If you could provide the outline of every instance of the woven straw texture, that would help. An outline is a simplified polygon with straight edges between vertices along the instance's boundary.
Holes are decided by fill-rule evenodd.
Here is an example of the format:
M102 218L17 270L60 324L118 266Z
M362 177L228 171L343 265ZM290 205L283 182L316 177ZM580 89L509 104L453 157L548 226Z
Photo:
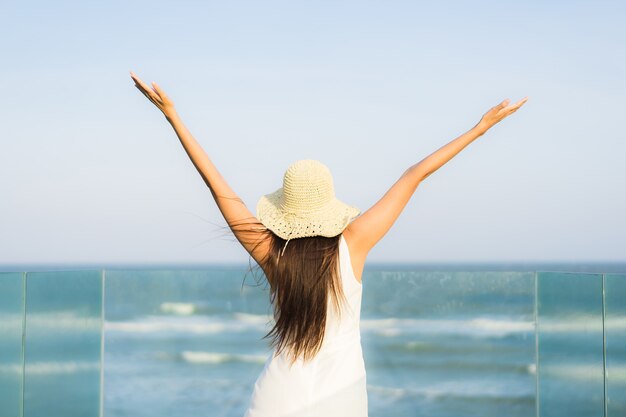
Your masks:
M288 167L283 177L283 186L277 190L260 198L256 208L258 220L265 226L283 239L292 239L301 237L320 236L330 237L337 236L346 228L350 221L361 213L359 209L338 200L335 196L333 179L329 169L319 161L310 159L303 159L295 162Z

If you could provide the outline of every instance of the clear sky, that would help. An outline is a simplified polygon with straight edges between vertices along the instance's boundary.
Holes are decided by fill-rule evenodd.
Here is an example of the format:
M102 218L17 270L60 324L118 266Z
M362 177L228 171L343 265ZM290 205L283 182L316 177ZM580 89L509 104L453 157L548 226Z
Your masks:
M407 168L474 126L488 109L508 97L513 103L528 95L527 104L475 141L423 182L390 231L369 254L368 261L442 262L447 261L626 261L626 136L623 122L626 111L626 3L622 1L387 1L319 1L211 1L3 2L0 11L2 64L0 74L2 133L0 159L0 263L59 262L247 262L249 256L234 238L219 228L226 225L211 195L164 116L133 86L129 69L147 82L155 81L170 95L185 123L236 192L254 213L258 197L280 187L286 166L299 159L319 159L332 170L337 198L365 211L375 203Z

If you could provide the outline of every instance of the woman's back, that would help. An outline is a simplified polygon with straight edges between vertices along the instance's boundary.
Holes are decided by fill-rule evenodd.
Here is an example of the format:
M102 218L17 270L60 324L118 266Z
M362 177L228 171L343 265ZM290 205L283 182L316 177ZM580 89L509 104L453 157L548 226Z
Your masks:
M339 244L339 265L342 284L347 303L343 306L340 317L334 309L330 297L328 297L325 337L321 349L311 361L305 363L302 359L298 359L290 368L287 351L276 356L276 349L272 352L255 383L249 406L244 417L284 417L319 416L366 417L367 413L366 375L360 337L360 314L362 295L362 284L355 278L346 241L341 234Z

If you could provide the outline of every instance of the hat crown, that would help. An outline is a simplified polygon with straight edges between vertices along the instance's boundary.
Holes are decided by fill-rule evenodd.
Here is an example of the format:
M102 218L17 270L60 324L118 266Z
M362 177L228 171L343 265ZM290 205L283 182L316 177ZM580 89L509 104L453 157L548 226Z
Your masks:
M332 176L329 169L322 163L316 160L308 159L303 159L295 162L288 167L283 177L283 195L282 208L285 212L296 213L310 212L314 211L321 210L335 198L334 186Z

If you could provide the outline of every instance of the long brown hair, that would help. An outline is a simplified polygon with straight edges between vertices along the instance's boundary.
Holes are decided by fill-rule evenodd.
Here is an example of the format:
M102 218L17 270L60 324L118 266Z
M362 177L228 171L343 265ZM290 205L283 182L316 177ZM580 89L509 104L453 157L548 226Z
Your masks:
M229 223L230 229L242 231L239 238L255 242L255 248L269 238L269 250L259 264L270 286L270 301L273 306L275 323L273 327L262 339L271 338L271 347L275 347L278 354L284 350L288 353L291 366L299 357L308 362L318 353L323 343L327 319L327 307L331 296L333 306L339 317L342 310L342 302L345 298L342 285L339 266L339 246L341 234L332 237L316 236L291 239L287 242L259 222L256 218Z

